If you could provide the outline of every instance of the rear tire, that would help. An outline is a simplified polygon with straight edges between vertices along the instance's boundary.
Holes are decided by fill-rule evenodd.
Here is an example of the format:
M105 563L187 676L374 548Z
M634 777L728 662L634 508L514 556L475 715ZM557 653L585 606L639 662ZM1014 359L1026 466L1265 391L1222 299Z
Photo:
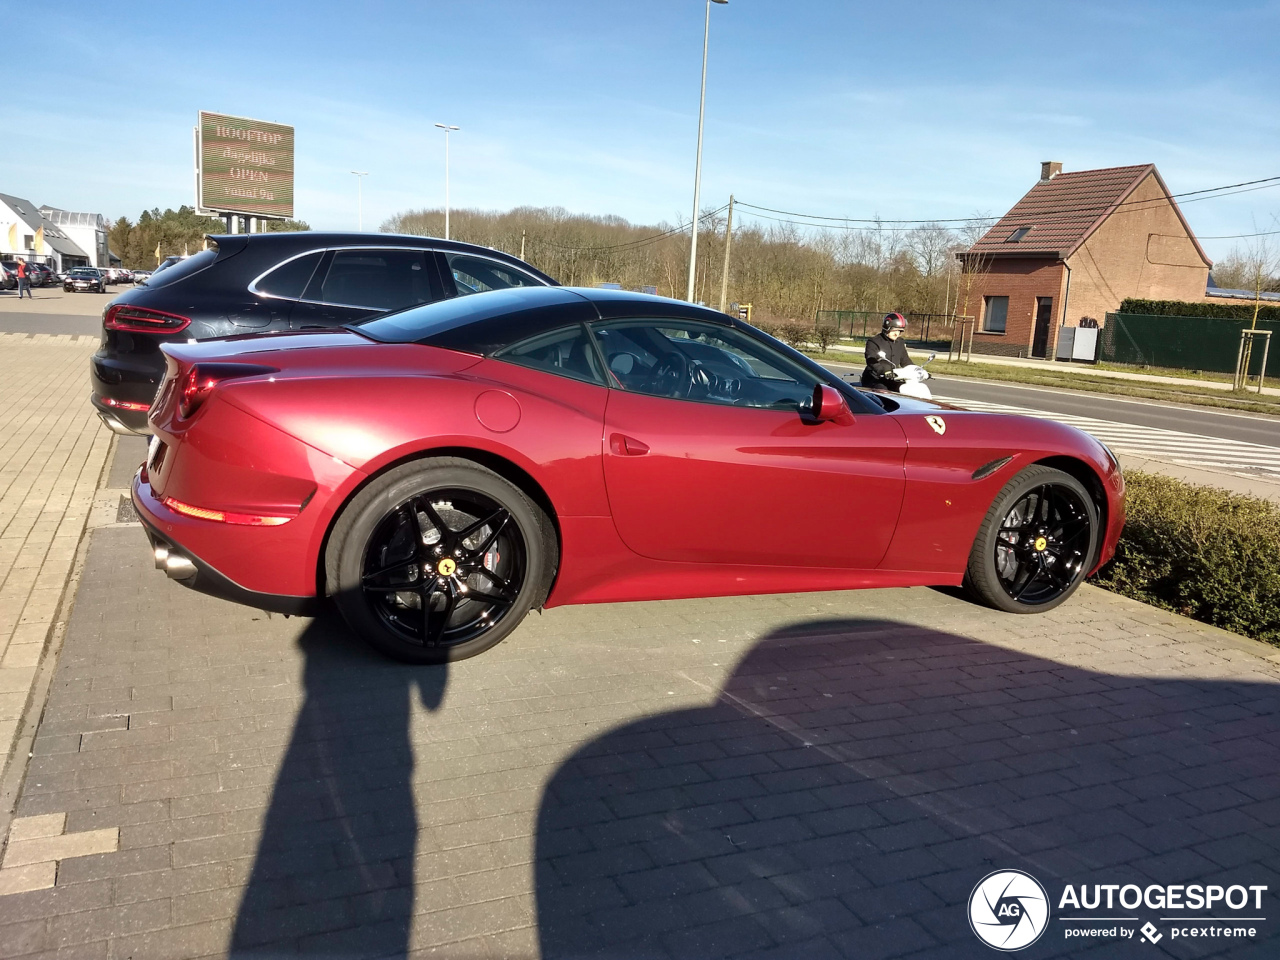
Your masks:
M985 604L1011 613L1041 613L1052 609L1067 599L1083 581L1096 556L1100 534L1098 508L1082 483L1062 470L1035 465L1016 474L997 495L982 524L971 551L964 583L971 596Z
M395 659L418 664L442 663L472 657L495 646L513 632L530 609L543 603L549 591L558 558L554 530L542 510L505 478L471 461L453 458L435 458L398 466L374 480L347 505L334 528L326 555L326 570L331 593L349 626L374 648Z

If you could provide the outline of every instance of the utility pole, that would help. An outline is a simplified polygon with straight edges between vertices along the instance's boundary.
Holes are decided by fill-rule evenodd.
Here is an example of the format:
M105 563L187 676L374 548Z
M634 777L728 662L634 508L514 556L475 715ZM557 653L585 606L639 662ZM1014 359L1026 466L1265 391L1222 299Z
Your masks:
M449 133L459 131L459 126L436 123L435 127L442 129L445 135L445 226L444 239L448 240L450 236L449 219Z
M703 127L705 108L705 91L709 34L710 3L727 4L730 0L707 0L704 30L704 44L696 158L693 206L693 217L691 225L691 243L687 292L686 301L694 302L695 294L695 281L697 261L697 241L699 212L700 174L701 170Z
M523 260L525 259L525 247L526 231L522 230L521 240L520 255L520 259Z
M358 186L358 231L363 233L362 216L362 182L364 177L368 175L368 172L364 172L352 170L351 173L357 176Z
M727 290L730 262L730 252L732 229L732 221L734 202L734 197L731 193L728 209L725 243L724 261L719 309L722 313L726 311L727 305Z

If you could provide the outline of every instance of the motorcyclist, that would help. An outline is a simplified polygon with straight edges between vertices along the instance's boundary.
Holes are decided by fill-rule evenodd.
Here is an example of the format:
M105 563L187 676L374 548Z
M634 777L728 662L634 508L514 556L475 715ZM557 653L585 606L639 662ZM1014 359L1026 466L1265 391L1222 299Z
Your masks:
M865 387L882 388L897 392L902 382L900 369L913 363L900 339L906 328L906 319L899 313L894 312L884 316L881 333L867 340L865 349L866 365L861 378L861 384Z

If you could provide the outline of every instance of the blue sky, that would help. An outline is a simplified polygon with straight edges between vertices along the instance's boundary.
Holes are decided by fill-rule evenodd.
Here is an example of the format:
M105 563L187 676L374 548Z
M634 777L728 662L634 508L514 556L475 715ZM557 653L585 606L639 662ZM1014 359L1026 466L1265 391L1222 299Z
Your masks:
M292 124L296 129L296 214L318 228L354 229L356 221L356 169L365 170L364 222L367 229L402 209L443 204L443 136L433 122L458 124L451 146L451 201L455 207L551 206L651 223L687 218L691 206L704 9L703 0L466 0L462 2L275 2L169 3L42 10L25 43L4 45L10 93L0 103L0 190L52 205L134 218L141 209L193 202L191 129L200 108ZM1034 183L1042 160L1060 160L1068 171L1154 161L1174 193L1280 175L1280 57L1247 38L1280 36L1280 3L1098 2L853 2L735 0L713 6L702 183L703 205L719 205L730 195L766 207L851 217L942 218L1004 212ZM1185 205L1192 228L1203 237L1280 229L1279 187ZM0 0L8 27L31 17L30 5ZM1237 241L1205 239L1211 257L1225 255ZM13 77L31 77L38 95L20 96Z

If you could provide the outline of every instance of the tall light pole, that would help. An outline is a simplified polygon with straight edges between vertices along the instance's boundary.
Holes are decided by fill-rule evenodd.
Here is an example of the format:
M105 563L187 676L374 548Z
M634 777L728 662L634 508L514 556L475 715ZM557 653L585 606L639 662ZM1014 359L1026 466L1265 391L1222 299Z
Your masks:
M368 175L368 172L364 172L352 170L351 173L357 176L358 182L358 231L363 232L362 219L362 182L364 177Z
M691 243L688 287L686 301L694 302L696 268L696 255L698 228L701 162L702 152L703 124L705 105L705 88L708 50L710 6L712 2L727 6L728 0L706 0L706 21L704 27L704 44L696 160Z
M449 239L450 232L449 227L449 133L460 130L459 126L436 123L436 127L444 130L446 143L445 158L445 226L444 239Z

